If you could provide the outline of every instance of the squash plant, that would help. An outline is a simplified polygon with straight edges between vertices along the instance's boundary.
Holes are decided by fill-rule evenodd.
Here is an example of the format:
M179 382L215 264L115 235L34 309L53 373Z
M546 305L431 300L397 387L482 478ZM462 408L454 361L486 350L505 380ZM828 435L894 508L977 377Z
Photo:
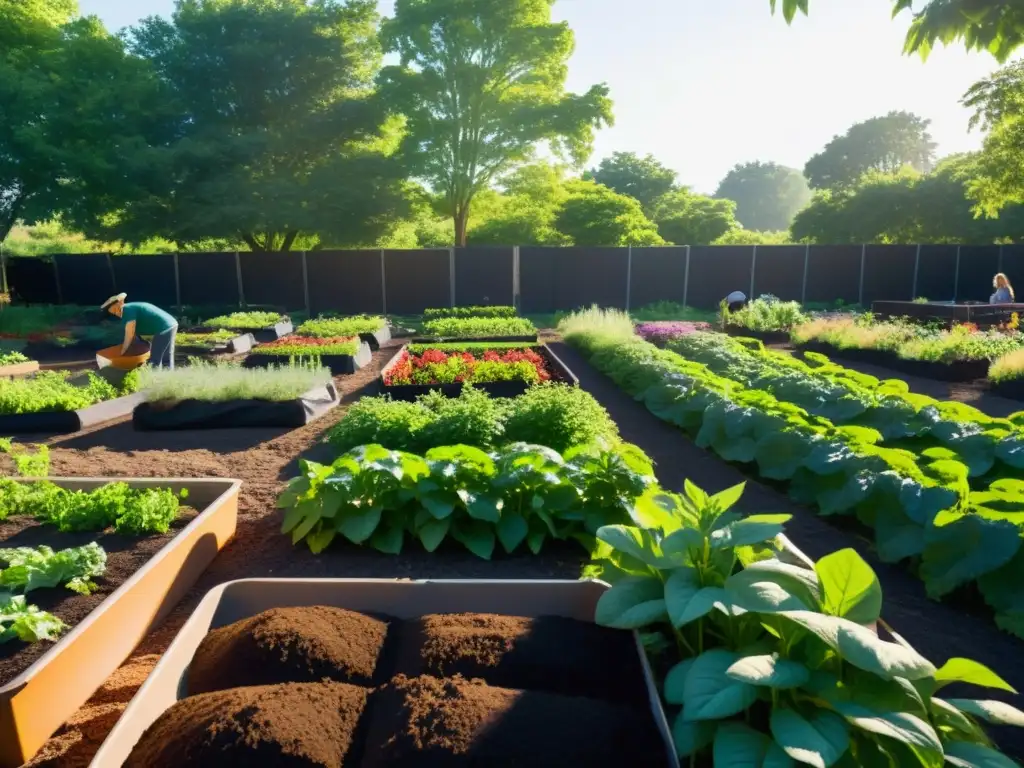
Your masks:
M947 699L940 695L947 684L960 682L1013 691L996 673L969 659L952 658L938 669L895 634L893 642L880 638L874 628L880 621L883 593L874 572L852 549L842 550L819 560L813 570L786 562L777 556L776 541L787 515L755 515L744 518L731 509L742 494L742 484L711 497L687 481L684 495L649 491L633 509L633 524L601 527L590 573L614 581L598 602L595 621L606 626L645 631L649 647L674 647L679 660L666 673L661 687L665 702L680 708L671 725L678 754L692 765L712 764L717 768L748 766L899 766L1013 766L1013 762L998 752L981 727L982 721L1024 726L1024 713L1002 702ZM661 634L667 642L651 642L650 634Z
M578 539L590 544L596 531L607 523L624 521L634 500L654 484L651 461L632 445L601 443L573 448L564 455L546 447L516 442L492 453L467 445L439 446L421 456L376 445L360 446L342 455L331 466L301 461L301 475L291 481L277 502L286 511L282 529L296 544L304 539L315 554L321 552L338 536L356 544L368 544L385 553L400 553L408 534L432 552L449 536L478 556L489 560L498 544L509 554L525 546L537 554L548 539Z

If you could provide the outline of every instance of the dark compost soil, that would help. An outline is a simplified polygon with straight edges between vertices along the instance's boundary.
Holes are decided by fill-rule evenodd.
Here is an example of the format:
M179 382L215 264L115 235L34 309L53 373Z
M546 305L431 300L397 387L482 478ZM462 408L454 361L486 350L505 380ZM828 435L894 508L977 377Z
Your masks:
M142 642L133 654L94 696L48 743L28 765L52 768L85 768L123 710L197 604L210 588L229 580L250 577L308 577L555 579L577 579L587 556L577 544L546 547L541 557L526 554L483 561L460 547L443 545L434 555L410 546L399 556L383 555L369 548L338 545L317 556L280 533L280 513L273 506L286 481L298 473L298 457L331 462L337 453L321 442L322 435L341 418L347 405L365 395L380 394L380 370L397 352L402 342L392 341L374 354L371 363L352 375L334 378L344 402L325 417L297 430L270 428L147 433L134 431L129 418L70 435L44 440L51 448L51 474L63 476L210 477L242 479L237 533L166 621ZM10 471L0 455L0 472Z
M643 674L631 633L612 630L572 619L550 616L535 619L488 614L445 614L427 616L405 623L397 649L398 671L411 677L422 675L445 677L459 675L468 679L479 678L495 686L605 699L642 708L649 706Z
M98 532L61 533L52 525L44 525L27 516L13 516L0 523L0 547L8 548L46 545L56 550L82 546L95 541L107 552L107 567L103 576L95 580L99 588L91 595L81 595L62 587L33 590L27 596L28 602L54 614L71 628L80 622L148 561L199 513L194 509L182 507L168 534L138 537ZM26 669L53 646L50 642L25 643L15 640L0 645L0 685L9 682Z
M297 608L277 608L214 630L207 634L196 651L188 672L188 692L192 695L242 686L263 685L291 682L315 682L327 679L334 681L367 686L372 684L388 631L388 623L362 614L326 605Z
M881 562L868 542L832 525L809 508L798 505L781 492L760 483L738 468L697 447L682 430L657 418L590 365L577 351L561 343L551 345L577 376L581 383L609 412L625 440L636 444L656 462L656 474L664 487L681 492L684 479L689 478L712 494L745 481L747 486L738 507L744 514L787 513L794 517L786 524L786 535L813 560L840 549L853 548L873 567L884 590L883 619L938 667L953 656L972 659L987 665L1018 690L1024 690L1024 641L1000 631L990 620L959 611L948 605L929 600L922 582L902 566ZM947 697L997 699L1020 705L1013 694L957 684L943 690ZM1024 729L989 728L1002 748L1018 759L1024 756Z
M237 768L248 766L322 766L326 768L342 768L352 746L360 717L365 707L368 691L360 687L339 683L318 683L239 688L184 699L165 712L143 735L126 762L126 768L180 768L184 766L211 766Z
M666 762L661 741L650 717L631 709L596 700L534 691L509 690L458 677L443 679L426 676L411 678L400 675L374 697L363 768L379 766L421 768L465 766L486 766L493 768L530 766L559 768L590 765L664 766Z

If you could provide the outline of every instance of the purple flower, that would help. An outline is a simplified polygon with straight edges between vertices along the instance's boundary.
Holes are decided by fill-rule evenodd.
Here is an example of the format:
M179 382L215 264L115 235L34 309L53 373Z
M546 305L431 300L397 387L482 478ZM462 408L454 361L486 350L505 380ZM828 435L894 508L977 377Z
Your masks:
M696 333L710 330L710 324L702 322L669 321L651 322L638 324L635 331L644 339L653 343L666 342L673 339Z

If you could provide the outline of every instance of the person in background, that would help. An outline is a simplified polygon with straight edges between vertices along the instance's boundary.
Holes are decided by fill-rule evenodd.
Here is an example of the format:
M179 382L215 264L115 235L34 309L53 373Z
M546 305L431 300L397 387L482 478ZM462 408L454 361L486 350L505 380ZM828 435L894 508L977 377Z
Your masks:
M735 291L726 296L725 301L727 302L729 311L733 312L737 311L745 306L747 302L747 298L743 292Z
M1015 298L1014 290L1007 277L1004 273L999 273L994 276L993 285L995 292L990 298L990 304L996 304L1015 303Z
M108 299L101 307L113 315L120 318L124 327L124 337L120 354L125 355L135 339L142 336L152 336L151 347L150 365L174 369L175 338L178 327L176 318L153 304L142 302L126 303L127 293L121 293Z

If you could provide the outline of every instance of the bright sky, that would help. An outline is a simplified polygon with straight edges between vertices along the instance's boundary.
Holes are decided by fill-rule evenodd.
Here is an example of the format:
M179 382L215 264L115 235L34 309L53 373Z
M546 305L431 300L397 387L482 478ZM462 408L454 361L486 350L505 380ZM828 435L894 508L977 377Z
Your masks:
M860 120L903 108L930 119L940 156L978 148L981 135L967 132L968 112L957 103L967 88L999 66L988 54L969 54L958 48L936 50L927 62L900 54L908 17L892 21L890 0L812 0L810 18L799 17L791 28L768 12L768 0L558 0L554 12L556 19L568 21L576 36L577 50L570 64L569 87L579 92L600 81L609 84L615 105L616 126L598 133L594 161L619 150L651 154L680 173L680 182L710 194L733 164L752 160L773 161L799 168L834 136ZM99 15L110 28L117 29L150 14L170 14L174 0L79 0L82 13ZM384 16L392 12L394 0L378 0Z

